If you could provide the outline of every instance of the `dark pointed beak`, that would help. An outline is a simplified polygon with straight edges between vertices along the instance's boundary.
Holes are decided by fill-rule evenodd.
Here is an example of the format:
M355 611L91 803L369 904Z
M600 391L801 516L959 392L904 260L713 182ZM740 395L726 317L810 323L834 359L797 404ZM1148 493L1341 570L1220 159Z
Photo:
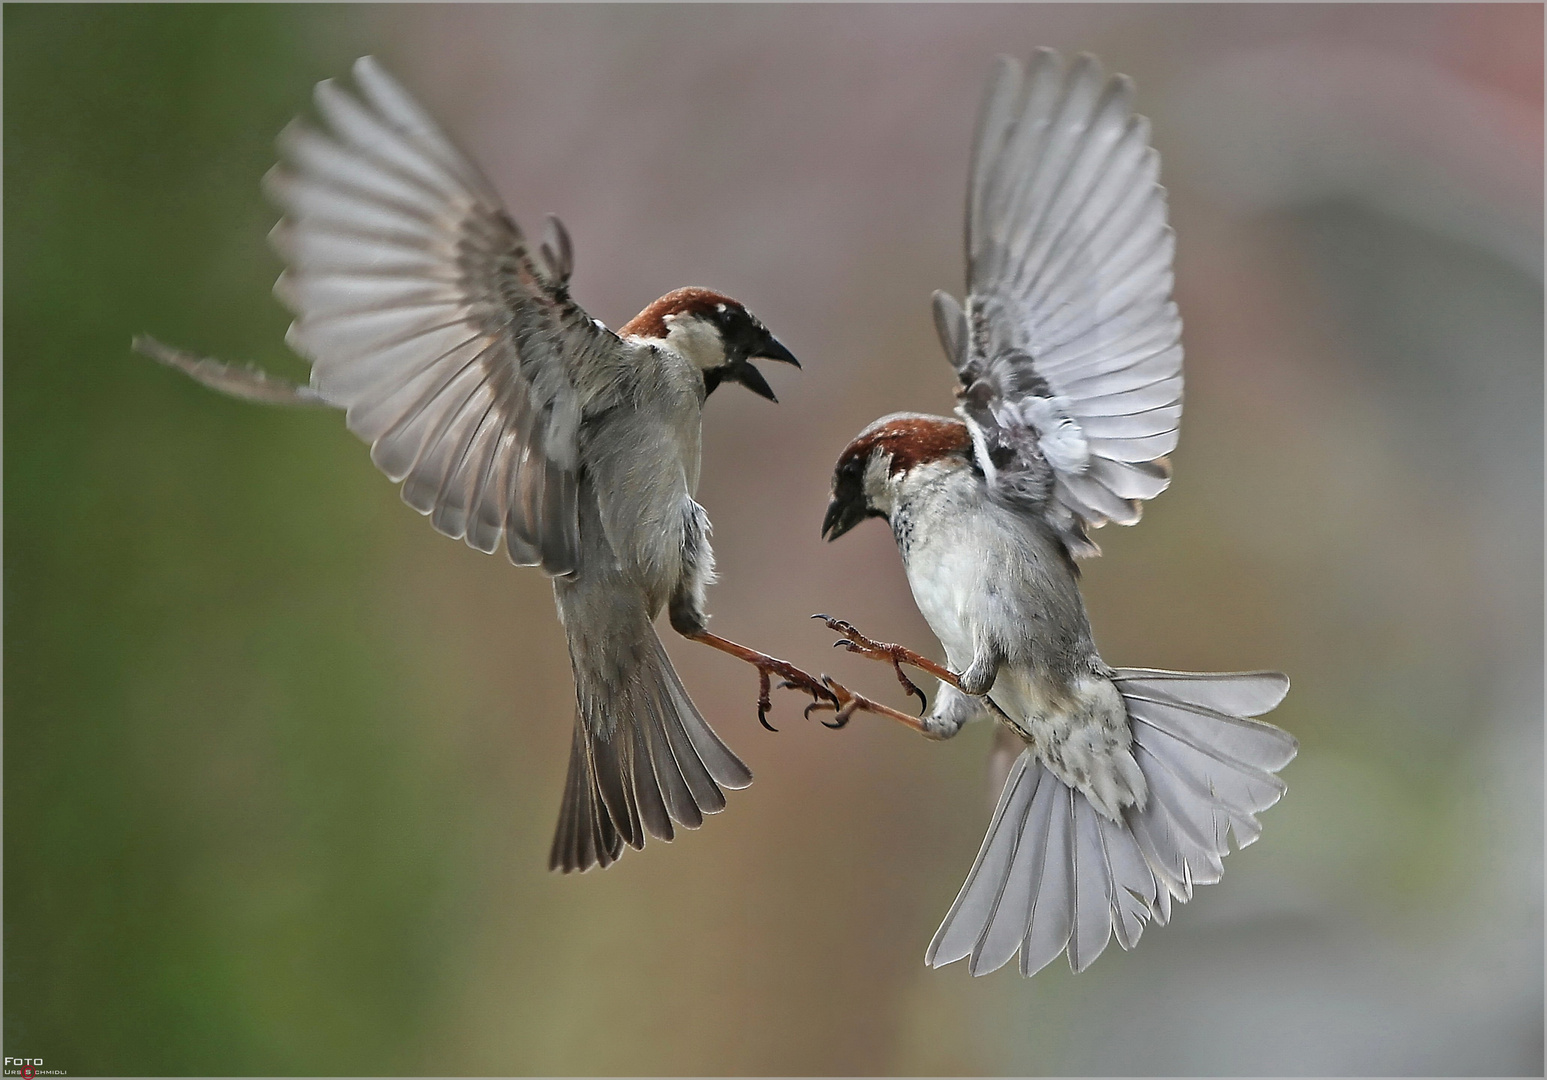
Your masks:
M738 363L731 365L725 376L728 380L741 383L753 392L777 404L777 399L772 389L760 371L747 360L743 360Z
M801 365L795 356L781 343L769 335L751 355L751 359L763 359L782 362L792 365L798 369Z
M747 349L740 359L733 359L722 371L721 379L740 383L756 394L776 403L778 399L760 371L752 365L752 360L772 360L791 364L799 368L799 363L789 350L764 330L755 345Z
M833 496L827 508L822 527L822 537L828 541L835 540L853 528L868 516L862 498L847 497L840 491Z

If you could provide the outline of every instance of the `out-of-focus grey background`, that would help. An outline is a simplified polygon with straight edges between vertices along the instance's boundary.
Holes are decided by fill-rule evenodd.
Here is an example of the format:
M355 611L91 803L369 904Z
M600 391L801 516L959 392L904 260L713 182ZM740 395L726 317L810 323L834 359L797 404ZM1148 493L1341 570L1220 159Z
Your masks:
M1543 1068L1542 805L1542 11L1538 6L10 7L5 8L5 1054L86 1073L1541 1073ZM857 428L888 410L948 410L951 383L928 318L929 291L961 288L960 216L971 122L992 55L1042 45L1093 51L1137 80L1171 192L1189 393L1174 485L1132 530L1106 529L1084 580L1100 647L1112 663L1211 670L1281 666L1296 686L1274 718L1302 741L1262 840L1129 955L1114 947L1084 976L925 970L922 952L972 860L988 815L985 729L936 746L873 719L836 734L801 720L796 696L778 698L773 736L754 722L755 676L719 654L667 642L699 704L759 777L700 831L578 878L543 869L569 749L572 689L546 581L442 538L404 506L336 415L263 409L222 399L127 352L135 331L292 375L259 184L279 128L359 53L377 51L484 165L521 222L560 212L577 242L576 296L613 326L671 287L703 283L744 299L807 365L773 372L779 407L729 387L710 402L703 487L724 580L711 595L716 629L894 698L886 670L832 652L811 611L844 614L874 634L933 649L884 528L869 525L831 548L817 539L832 459Z

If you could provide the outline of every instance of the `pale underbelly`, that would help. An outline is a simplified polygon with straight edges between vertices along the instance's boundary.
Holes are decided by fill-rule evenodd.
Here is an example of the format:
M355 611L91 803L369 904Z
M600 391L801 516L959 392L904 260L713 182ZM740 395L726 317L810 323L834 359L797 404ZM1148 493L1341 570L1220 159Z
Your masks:
M973 566L970 552L958 550L945 552L942 557L910 559L905 569L917 607L944 648L949 666L958 673L970 665L974 653L973 634L970 619L972 599L981 569Z

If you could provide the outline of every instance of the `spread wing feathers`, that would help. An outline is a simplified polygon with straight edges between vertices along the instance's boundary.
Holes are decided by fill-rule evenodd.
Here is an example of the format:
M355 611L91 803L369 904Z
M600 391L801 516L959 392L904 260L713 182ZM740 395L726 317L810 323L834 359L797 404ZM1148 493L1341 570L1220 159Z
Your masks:
M503 541L512 561L559 575L574 571L578 544L576 499L577 435L582 415L618 395L627 376L623 344L570 300L565 287L573 260L568 235L554 218L536 259L489 184L420 106L368 56L353 68L360 98L328 80L318 85L315 98L326 132L293 122L280 137L282 161L266 178L267 192L286 213L271 238L287 265L275 291L296 316L287 340L312 363L311 385L325 402L347 410L348 427L372 446L372 458L437 530L490 553Z
M1002 56L990 79L974 140L967 212L968 296L966 310L942 293L935 298L936 327L961 380L959 412L968 423L991 490L1003 501L1048 514L1064 533L1074 554L1096 554L1084 528L1138 522L1142 501L1158 495L1170 482L1166 455L1176 446L1182 397L1180 319L1171 298L1173 242L1147 120L1132 113L1132 83L1122 75L1106 78L1095 58L1083 54L1068 64L1053 50L1038 50L1026 67Z
M1288 691L1288 678L1273 672L1202 674L1118 668L1114 681L1126 702L1132 724L1135 757L1149 785L1147 800L1115 820L1098 813L1088 799L1053 776L1029 746L1011 766L981 850L957 898L929 947L925 962L936 967L965 958L974 976L998 969L1019 951L1022 974L1033 975L1063 952L1076 973L1090 966L1114 937L1123 949L1133 949L1149 922L1169 922L1172 900L1189 901L1194 885L1219 881L1230 832L1239 848L1254 842L1262 832L1254 815L1276 803L1286 786L1275 774L1294 757L1298 743L1283 730L1249 717L1273 709Z
M239 367L168 346L147 335L138 335L131 341L134 350L164 365L180 371L206 387L240 399L268 404L304 406L320 406L326 404L313 389L270 374L255 367Z

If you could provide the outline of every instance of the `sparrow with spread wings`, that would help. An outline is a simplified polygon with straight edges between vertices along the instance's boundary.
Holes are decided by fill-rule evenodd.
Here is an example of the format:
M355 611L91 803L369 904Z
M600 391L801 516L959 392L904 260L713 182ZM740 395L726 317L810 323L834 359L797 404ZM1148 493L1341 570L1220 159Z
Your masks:
M1274 708L1287 693L1288 678L1276 672L1205 674L1110 667L1095 650L1074 559L1099 554L1087 531L1106 523L1135 524L1144 501L1166 489L1182 409L1181 324L1171 293L1174 243L1147 120L1132 111L1132 83L1122 75L1106 79L1096 59L1040 50L1026 66L1002 57L989 82L972 150L966 227L968 294L965 307L943 292L933 298L938 335L959 378L957 418L900 413L874 422L848 445L837 462L823 533L833 540L872 516L890 524L917 605L945 649L949 669L897 645L874 642L846 622L827 620L851 650L892 664L908 689L900 663L924 668L942 679L932 712L914 719L830 684L841 701L839 724L859 709L883 712L936 739L952 737L969 719L994 718L1014 753L982 849L925 957L934 967L967 957L972 974L991 972L1020 952L1020 971L1030 976L1063 952L1076 972L1092 963L1113 936L1126 949L1198 884L1219 881L1229 831L1242 846L1261 835L1254 814L1276 803L1286 787L1275 774L1293 758L1298 744L1285 731L1253 718Z
M568 643L577 694L575 737L549 866L566 872L608 865L650 835L667 840L725 806L724 790L746 787L751 773L699 715L651 625L664 606L676 631L755 665L761 674L760 720L766 711L772 674L825 700L831 693L787 664L709 633L704 604L713 573L709 518L694 497L699 478L701 414L706 398L722 383L736 382L775 400L753 360L797 361L739 302L704 288L684 288L662 296L614 333L570 298L571 243L556 217L535 251L478 169L379 64L367 56L353 68L359 97L327 80L315 92L325 131L296 122L279 138L283 162L267 176L267 191L285 213L271 237L286 265L275 291L296 316L286 340L312 364L309 387L137 339L136 348L213 388L251 401L336 406L408 503L444 534L550 575Z

